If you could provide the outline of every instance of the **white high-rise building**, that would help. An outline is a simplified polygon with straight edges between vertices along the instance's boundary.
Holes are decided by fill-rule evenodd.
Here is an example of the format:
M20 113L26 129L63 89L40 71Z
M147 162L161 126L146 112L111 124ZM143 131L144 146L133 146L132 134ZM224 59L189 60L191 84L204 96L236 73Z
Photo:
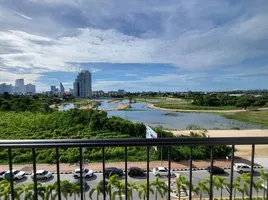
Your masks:
M26 85L25 86L25 93L28 94L35 94L36 93L36 89L35 85L34 85L30 83Z
M62 83L60 83L60 93L61 97L65 92L65 89Z
M82 70L81 73L79 73L73 84L74 91L73 92L74 97L83 98L91 98L92 96L92 89L91 78L91 74L90 72L86 70Z
M4 94L2 93L9 92L7 93L12 94L12 85L10 85L12 84L8 85L4 83L2 84L0 84L0 94Z
M14 93L23 94L25 94L25 92L24 79L17 79L16 78L15 83Z

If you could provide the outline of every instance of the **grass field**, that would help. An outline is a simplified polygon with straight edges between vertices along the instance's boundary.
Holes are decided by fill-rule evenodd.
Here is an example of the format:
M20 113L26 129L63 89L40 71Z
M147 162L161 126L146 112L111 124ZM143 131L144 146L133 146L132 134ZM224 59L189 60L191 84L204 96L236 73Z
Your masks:
M257 124L262 125L263 128L268 128L268 111L249 111L245 112L240 112L232 114L223 114L224 117L231 119L233 119L241 121L253 123Z
M234 106L214 106L216 107L210 106L199 106L193 105L191 104L191 100L183 99L160 98L158 100L160 101L153 103L156 107L172 109L192 110L237 110L238 108Z

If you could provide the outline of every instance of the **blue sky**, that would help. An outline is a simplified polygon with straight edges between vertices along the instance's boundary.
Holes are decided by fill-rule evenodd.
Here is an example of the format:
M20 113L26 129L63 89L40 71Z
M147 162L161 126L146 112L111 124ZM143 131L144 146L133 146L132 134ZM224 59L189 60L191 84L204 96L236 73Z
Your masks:
M48 90L50 85L58 85L61 81L66 88L70 88L76 76L81 69L87 69L92 72L93 84L93 90L111 90L124 89L128 91L172 91L201 90L205 91L220 90L251 89L268 89L268 0L233 0L189 0L185 1L175 0L149 0L145 1L137 0L126 1L122 0L26 0L0 0L0 82L13 83L16 78L25 78L26 83L31 82L36 84L38 92Z

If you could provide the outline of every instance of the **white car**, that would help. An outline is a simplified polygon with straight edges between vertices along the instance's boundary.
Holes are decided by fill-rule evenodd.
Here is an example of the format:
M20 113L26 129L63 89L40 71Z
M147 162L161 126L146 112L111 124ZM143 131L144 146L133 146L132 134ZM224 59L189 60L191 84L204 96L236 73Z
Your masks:
M85 169L83 169L82 172L82 177L84 178L88 178L92 177L94 173L93 170ZM80 169L75 169L74 175L73 173L74 178L80 178Z
M234 170L240 173L251 172L251 166L248 165L244 163L235 163L233 167Z
M169 173L168 168L164 167L156 167L158 168L153 168L153 174L156 176L168 176ZM173 172L170 172L171 177L173 174Z
M7 172L5 171L1 171L0 174L0 179L4 179L4 174Z
M52 177L53 176L52 173L46 170L40 170L36 171L36 179L48 179ZM32 173L31 177L33 180L34 176L34 173Z
M13 179L16 180L20 180L24 178L25 176L25 172L24 171L16 170L12 170L13 175ZM8 170L4 175L5 178L9 180L10 176L10 170Z

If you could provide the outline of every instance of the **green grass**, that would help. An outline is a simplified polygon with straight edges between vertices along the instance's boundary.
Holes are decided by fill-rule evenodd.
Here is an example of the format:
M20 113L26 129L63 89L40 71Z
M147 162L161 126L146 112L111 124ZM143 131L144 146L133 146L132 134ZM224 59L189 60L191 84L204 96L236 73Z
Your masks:
M191 104L191 100L183 99L177 99L171 100L159 99L159 102L154 103L155 106L162 108L174 109L191 110L234 110L238 109L237 107L233 106L201 106L193 105Z
M246 112L240 112L232 114L223 114L223 116L229 119L233 119L245 122L253 123L261 125L264 128L268 128L268 111L248 111Z

